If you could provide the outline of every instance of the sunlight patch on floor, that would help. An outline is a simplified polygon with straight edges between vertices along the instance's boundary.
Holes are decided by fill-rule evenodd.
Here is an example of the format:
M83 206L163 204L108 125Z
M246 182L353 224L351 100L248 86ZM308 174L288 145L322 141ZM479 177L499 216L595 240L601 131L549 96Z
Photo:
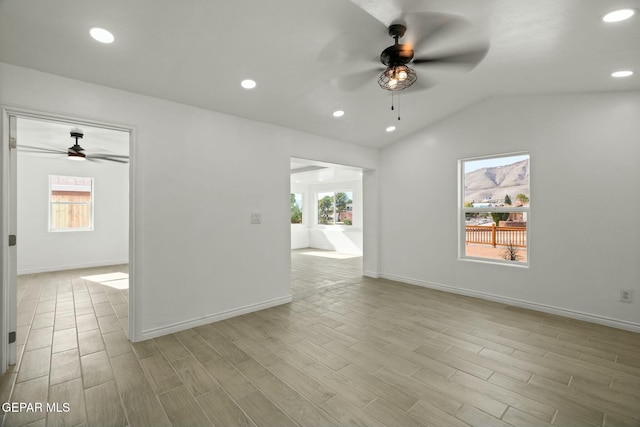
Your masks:
M327 251L314 251L310 252L301 252L301 255L306 255L320 257L335 259L348 259L361 257L361 255L344 253L335 252Z
M117 289L122 290L129 288L129 276L127 273L117 272L109 273L82 277L82 279L97 283Z

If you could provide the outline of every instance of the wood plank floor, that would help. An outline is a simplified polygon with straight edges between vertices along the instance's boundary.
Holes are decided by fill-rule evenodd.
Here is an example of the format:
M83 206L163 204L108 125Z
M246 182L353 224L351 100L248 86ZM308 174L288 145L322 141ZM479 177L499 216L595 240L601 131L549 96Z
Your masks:
M69 403L70 412L28 412L3 414L2 426L43 425L93 426L543 426L640 426L640 334L388 281L361 277L361 258L327 258L301 250L292 251L292 303L132 345L126 338L128 292L82 279L88 275L126 272L126 266L20 276L18 332L20 363L0 378L0 401Z

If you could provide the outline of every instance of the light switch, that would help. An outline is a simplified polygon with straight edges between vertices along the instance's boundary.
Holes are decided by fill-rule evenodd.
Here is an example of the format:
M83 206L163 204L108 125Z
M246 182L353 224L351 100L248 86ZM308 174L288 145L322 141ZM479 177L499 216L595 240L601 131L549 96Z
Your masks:
M252 212L251 215L251 223L254 224L261 224L261 213L257 212Z

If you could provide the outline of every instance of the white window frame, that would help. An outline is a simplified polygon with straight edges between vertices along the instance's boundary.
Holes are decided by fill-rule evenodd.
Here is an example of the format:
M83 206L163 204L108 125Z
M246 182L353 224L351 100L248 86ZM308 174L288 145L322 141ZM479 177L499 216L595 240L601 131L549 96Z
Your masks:
M64 232L94 231L94 208L95 192L94 177L75 177L67 175L49 175L49 183L48 196L49 200L48 207L48 231L53 233ZM76 178L89 179L91 184L90 195L91 193L90 201L87 203L61 202L54 202L52 199L52 193L54 190L53 177L65 177ZM90 210L89 223L90 221L89 227L59 228L52 228L52 212L54 204L78 204L89 205Z
M458 160L458 203L459 219L458 234L459 260L505 265L528 268L530 264L531 246L531 215L530 206L502 206L469 208L465 206L465 170L464 166L466 162L489 159L527 155L529 158L529 167L531 171L531 156L529 152L516 152L510 153L466 158ZM526 214L526 225L525 232L527 257L526 261L512 261L501 259L470 256L466 255L466 213L492 213L494 212L499 213L508 213L521 212ZM531 182L529 182L530 194L531 192Z
M315 209L315 226L328 227L348 227L350 228L354 226L353 221L353 213L352 214L352 224L348 225L337 223L335 219L336 214L335 195L338 193L351 193L351 199L353 205L354 195L354 191L351 189L344 189L340 190L327 190L319 191L315 192L315 203L314 201ZM318 200L319 194L323 194L325 193L332 193L334 198L333 209L334 209L333 218L333 224L323 224L319 223L319 219ZM351 212L354 212L352 208Z

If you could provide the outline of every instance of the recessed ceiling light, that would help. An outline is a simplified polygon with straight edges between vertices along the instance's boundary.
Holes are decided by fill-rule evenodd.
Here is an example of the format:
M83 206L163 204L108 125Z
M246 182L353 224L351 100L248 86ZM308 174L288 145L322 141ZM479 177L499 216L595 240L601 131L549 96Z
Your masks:
M333 112L333 117L339 118L340 117L344 116L345 112L341 110L338 110Z
M390 126L386 128L386 132L392 132L396 130L396 127L394 126Z
M112 33L102 28L95 27L90 29L90 34L92 38L99 42L107 44L112 43L115 39Z
M604 22L608 22L610 23L623 21L632 17L636 12L632 9L622 9L616 10L611 12L607 14L602 18Z
M617 71L612 73L611 76L617 78L628 77L634 74L633 71L625 70L621 70L623 71Z
M246 79L241 82L241 86L246 89L252 89L256 87L256 83L254 80L248 79Z

